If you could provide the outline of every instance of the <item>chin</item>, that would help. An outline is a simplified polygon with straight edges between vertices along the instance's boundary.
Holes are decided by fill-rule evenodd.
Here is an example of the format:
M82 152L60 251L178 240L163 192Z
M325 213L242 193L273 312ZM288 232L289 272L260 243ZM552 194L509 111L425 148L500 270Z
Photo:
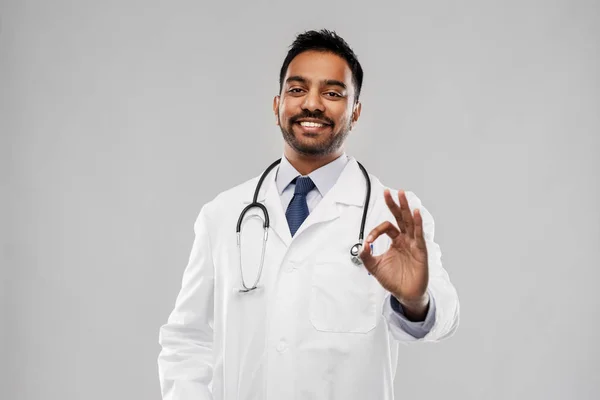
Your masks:
M317 156L322 156L327 155L331 153L333 149L328 146L311 145L307 145L302 143L296 143L292 148L297 152L304 155Z

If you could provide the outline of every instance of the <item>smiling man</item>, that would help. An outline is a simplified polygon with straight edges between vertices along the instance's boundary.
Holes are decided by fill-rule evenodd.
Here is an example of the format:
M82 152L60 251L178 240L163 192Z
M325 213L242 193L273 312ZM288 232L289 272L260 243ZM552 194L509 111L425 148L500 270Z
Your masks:
M413 192L387 188L343 149L345 140L360 117L363 72L355 54L344 40L332 31L308 31L296 37L281 68L279 94L274 98L273 111L284 140L283 157L262 174L216 196L201 208L194 226L195 238L175 306L166 324L161 327L159 341L162 347L158 361L161 387L164 400L329 399L338 400L403 398L401 393L394 394L393 384L401 343L434 342L452 336L459 324L459 303L457 293L441 263L441 250L434 240L434 221ZM251 217L258 215L268 221L257 226ZM362 231L369 233L363 244Z

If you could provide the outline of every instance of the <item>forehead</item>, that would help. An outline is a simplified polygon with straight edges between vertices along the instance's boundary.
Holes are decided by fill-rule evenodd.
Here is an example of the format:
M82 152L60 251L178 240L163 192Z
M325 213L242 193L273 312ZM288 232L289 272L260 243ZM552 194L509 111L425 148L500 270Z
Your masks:
M305 51L294 58L289 65L284 80L291 76L301 76L311 82L319 82L325 80L337 80L346 83L348 88L352 88L352 72L349 67L347 62L341 57L332 53L316 51Z

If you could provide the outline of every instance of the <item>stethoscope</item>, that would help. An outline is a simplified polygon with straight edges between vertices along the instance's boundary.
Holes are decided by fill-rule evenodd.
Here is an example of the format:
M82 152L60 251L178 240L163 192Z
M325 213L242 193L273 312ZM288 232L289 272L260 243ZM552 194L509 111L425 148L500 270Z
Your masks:
M268 237L269 221L269 215L265 206L257 201L260 188L265 178L271 170L281 162L281 159L278 159L269 166L263 173L258 182L254 193L253 202L244 208L241 213L238 220L236 229L241 281L243 288L239 289L239 292L247 293L257 288L258 283L262 274L266 245ZM261 209L265 219L262 219L264 231L261 258L259 269L255 282L251 287L247 287L245 283L242 264L241 247L241 224L246 213L251 209L255 207ZM357 162L365 178L367 186L365 197L365 201L359 235L359 241L351 247L350 252L352 262L357 265L361 265L362 261L359 256L363 243L364 231L369 202L370 201L371 183L368 173L361 163ZM256 215L259 219L261 217Z

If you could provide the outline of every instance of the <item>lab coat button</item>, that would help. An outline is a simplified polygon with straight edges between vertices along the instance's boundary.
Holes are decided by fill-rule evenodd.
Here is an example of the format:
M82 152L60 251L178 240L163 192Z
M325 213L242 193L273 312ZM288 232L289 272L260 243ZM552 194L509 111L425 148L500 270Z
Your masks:
M283 340L277 345L277 351L281 353L282 352L283 352L288 348Z
M295 262L292 261L288 263L288 266L286 270L288 273L292 273L296 268L296 266Z

